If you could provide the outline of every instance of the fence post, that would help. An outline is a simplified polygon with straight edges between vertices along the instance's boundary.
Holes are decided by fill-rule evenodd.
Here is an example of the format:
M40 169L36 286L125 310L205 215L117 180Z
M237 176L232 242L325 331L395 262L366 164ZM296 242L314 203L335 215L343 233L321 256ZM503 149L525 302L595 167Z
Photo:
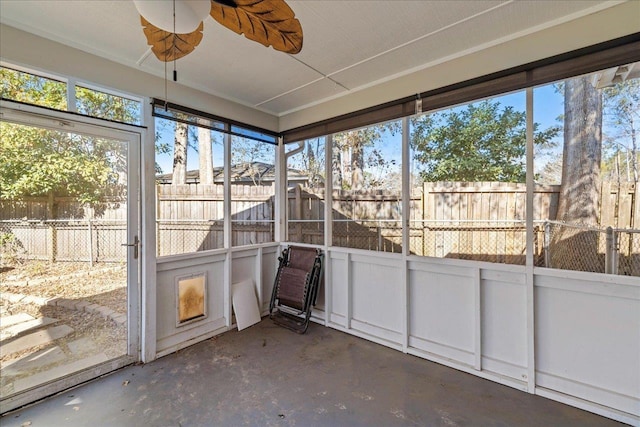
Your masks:
M551 224L547 221L545 221L544 226L544 236L543 240L544 257L545 267L551 268L551 264L550 243L550 237L551 233L550 232Z
M54 222L49 222L47 228L49 237L48 242L48 246L49 262L52 263L56 261L57 255L57 232L56 227Z
M299 183L295 188L295 215L297 220L303 220L303 209L301 189L301 185ZM303 229L302 231L303 224L300 222L298 222L296 228L298 241L304 242L303 235ZM291 237L287 235L288 239Z
M618 235L619 235L617 230L613 230L612 233L613 256L612 269L612 274L618 274L619 262L619 242Z
M89 237L88 239L89 249L88 254L89 252L89 259L90 267L93 267L94 265L93 243L92 223L91 219L88 219L88 233Z
M160 219L156 219L155 223L156 231L156 242L157 240L156 247L156 256L161 256L162 254L162 243L163 243L161 234Z
M617 243L616 234L613 228L610 225L606 230L606 242L605 265L605 274L617 274Z

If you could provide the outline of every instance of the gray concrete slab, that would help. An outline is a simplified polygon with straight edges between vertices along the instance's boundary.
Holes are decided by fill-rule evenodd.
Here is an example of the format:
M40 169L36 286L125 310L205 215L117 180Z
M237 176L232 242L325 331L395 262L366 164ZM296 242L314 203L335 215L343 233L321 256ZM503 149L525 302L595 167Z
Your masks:
M20 313L15 315L3 316L0 319L0 328L3 329L12 325L35 319L34 317L26 313Z
M77 340L68 343L68 346L71 353L76 355L89 352L96 353L97 348L95 342L88 337L84 337Z
M61 362L66 356L62 349L57 346L44 349L34 353L30 353L21 358L7 362L1 363L0 375L5 376L14 376L24 372L30 371L46 367L46 366Z
M61 326L50 327L45 330L39 331L14 339L2 340L0 348L0 357L4 357L16 353L41 345L47 344L55 340L63 337L74 331L72 328L66 325L59 325Z
M0 329L0 338L4 340L5 339L13 337L22 333L49 325L57 322L58 320L53 318L43 317L18 323L8 327Z
M61 378L71 373L86 369L96 365L107 361L108 359L104 353L100 353L95 355L88 357L63 365L57 366L27 377L16 379L14 382L14 392L17 393L53 380Z
M314 324L305 335L299 335L264 321L240 332L234 331L193 346L145 365L132 366L2 418L0 424L10 427L28 424L33 427L48 426L183 426L511 426L620 426L617 422L537 396L532 395Z

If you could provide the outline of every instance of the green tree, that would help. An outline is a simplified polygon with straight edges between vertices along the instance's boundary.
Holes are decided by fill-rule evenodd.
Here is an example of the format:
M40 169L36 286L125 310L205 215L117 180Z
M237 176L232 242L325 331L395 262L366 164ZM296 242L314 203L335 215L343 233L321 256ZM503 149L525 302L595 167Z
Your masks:
M0 128L0 198L5 199L17 199L30 196L67 196L74 197L82 203L99 203L107 194L116 195L122 188L121 177L123 172L120 161L126 153L121 144L76 134L2 122Z
M511 106L502 107L499 101L486 101L470 104L464 109L455 109L421 116L412 120L411 144L414 152L413 157L420 164L418 172L423 181L483 181L524 182L526 175L525 153L526 149L526 113L514 110ZM539 125L534 123L534 143L540 146L552 144L552 140L559 132L559 127L550 127L542 131L538 131Z
M71 196L83 203L95 204L103 201L105 195L115 196L123 193L126 176L126 150L123 143L65 131L48 129L5 122L0 122L0 199L17 199L29 196ZM64 110L67 110L67 88L66 83L5 68L0 68L3 98ZM131 104L116 105L121 98L88 89L82 89L77 94L81 113L97 116L107 115L109 119L132 122L137 107Z
M82 87L76 87L75 91L76 103L76 109L78 113L100 118L132 124L141 124L141 106L140 102L122 97L95 90Z
M60 110L67 110L67 85L63 82L18 71L3 67L0 67L0 76L2 83L1 96L3 98Z

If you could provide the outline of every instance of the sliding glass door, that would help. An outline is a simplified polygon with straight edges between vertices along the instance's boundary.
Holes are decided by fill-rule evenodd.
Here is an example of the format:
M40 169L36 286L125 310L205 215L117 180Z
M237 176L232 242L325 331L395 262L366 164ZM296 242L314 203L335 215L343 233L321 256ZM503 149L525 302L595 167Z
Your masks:
M139 360L139 206L140 134L3 108L0 137L1 164L0 231L1 252L0 279L0 360L2 413Z

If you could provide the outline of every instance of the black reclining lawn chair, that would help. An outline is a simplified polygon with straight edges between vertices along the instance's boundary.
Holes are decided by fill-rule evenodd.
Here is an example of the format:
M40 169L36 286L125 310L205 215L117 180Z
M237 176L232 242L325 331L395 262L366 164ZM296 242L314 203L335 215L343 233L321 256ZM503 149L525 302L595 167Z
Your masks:
M270 303L270 317L275 323L301 334L305 333L308 327L313 306L315 306L321 276L323 255L319 249L295 246L290 246L284 250L279 258L279 266L275 280Z

